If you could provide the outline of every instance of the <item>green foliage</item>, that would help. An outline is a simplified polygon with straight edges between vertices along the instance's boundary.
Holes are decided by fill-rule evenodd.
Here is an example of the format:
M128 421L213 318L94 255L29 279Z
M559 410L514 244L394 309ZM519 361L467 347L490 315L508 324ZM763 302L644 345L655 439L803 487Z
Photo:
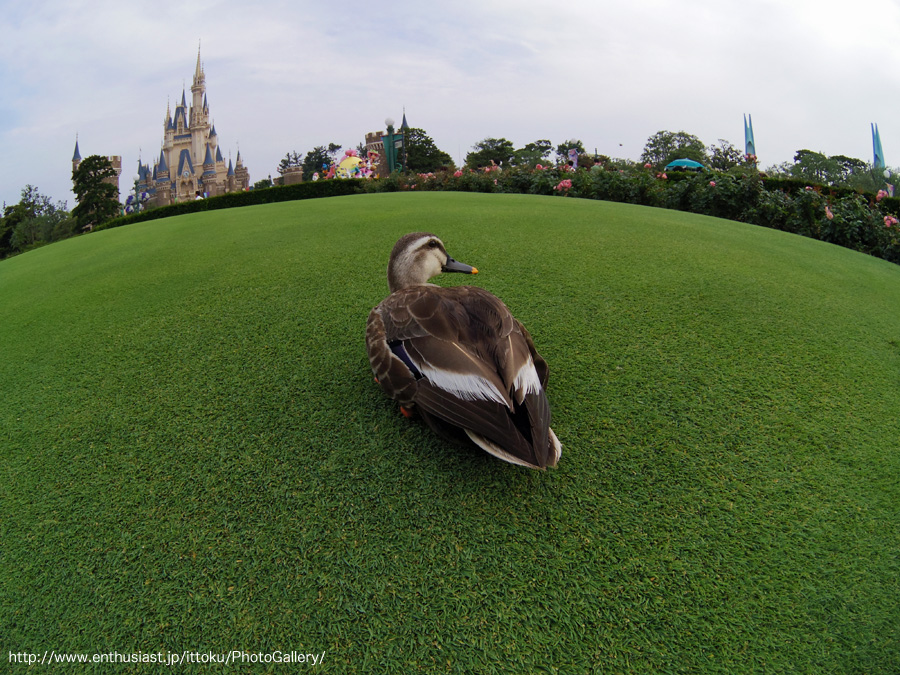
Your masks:
M798 150L794 157L794 164L791 168L791 175L796 179L810 183L829 185L834 182L834 176L839 172L837 163L824 155L820 153L808 150Z
M506 167L511 164L515 151L512 142L504 138L486 138L474 145L472 152L467 154L465 162L466 167L473 169L489 167L492 163Z
M366 181L354 179L326 180L305 182L288 186L277 186L241 192L235 192L199 200L191 200L144 211L139 213L120 217L107 222L98 229L108 229L139 222L161 219L177 215L263 204L357 194L363 192L363 185Z
M556 149L557 164L566 164L569 160L568 154L570 150L575 149L580 156L586 153L582 141L577 139L570 139L558 145Z
M416 173L425 173L454 168L454 163L449 154L439 149L425 131L419 128L409 128L405 133L405 138L407 158L407 170Z
M657 170L661 169L675 159L691 159L707 166L709 159L706 152L706 148L700 139L683 131L676 132L664 131L659 131L648 139L641 156L641 163L649 163Z
M441 172L429 176L397 175L387 180L366 182L362 188L368 192L441 190L498 193L561 195L675 209L775 228L845 246L900 264L900 225L885 226L884 217L889 214L900 216L900 200L865 197L848 188L812 187L803 180L764 177L751 165L744 163L725 172L661 172L631 164L611 165L608 169L601 164L568 172L565 167L552 167L542 170L520 167ZM562 181L571 181L571 186L564 190L557 189ZM834 219L827 219L826 205L830 209Z
M714 170L725 171L741 165L747 161L744 155L741 151L728 141L724 139L719 139L719 146L711 145L708 149L708 167Z
M0 263L0 559L0 630L6 651L80 652L326 652L323 667L175 668L186 673L849 673L895 675L900 658L900 463L896 447L900 405L900 268L834 246L742 224L679 212L580 199L412 191L203 212L81 237ZM387 294L385 265L395 238L424 225L441 236L453 256L480 268L478 276L445 275L436 284L477 284L500 296L530 331L550 367L548 395L564 451L558 469L535 473L441 441L420 420L406 420L373 382L363 344L367 312ZM153 673L163 669L128 666L46 670L50 673ZM670 184L647 172L635 180L667 190ZM572 186L593 186L590 172L577 173ZM561 175L550 170L534 180L559 182Z
M546 139L541 139L527 144L522 148L516 150L511 161L515 166L522 167L529 167L533 168L538 164L542 164L546 162L552 150L552 145L550 141Z
M69 237L76 233L77 224L66 210L66 202L60 202L53 204L50 198L40 193L37 188L27 184L21 193L20 203L6 207L0 219L0 259L14 253L18 253Z
M302 163L303 171L303 176L306 181L311 181L314 174L325 171L327 166L330 166L333 162L333 152L329 153L329 149L336 145L332 143L328 147L324 146L317 146L306 154Z
M771 177L788 177L808 185L811 184L874 193L887 187L888 182L894 179L885 176L883 170L875 170L871 164L859 159L840 155L828 157L821 153L805 149L796 151L793 163L786 163L766 170Z
M116 178L116 173L107 157L92 155L82 160L72 174L73 188L78 203L71 213L82 229L96 227L116 216L120 210L117 188L106 180Z
M321 181L228 195L156 209L119 219L108 225L113 226L171 215L262 203L348 194L408 191L457 191L567 196L627 203L686 211L760 225L827 241L900 264L900 224L886 219L900 217L900 199L865 196L849 188L810 186L803 180L762 176L753 165L744 163L725 172L671 172L667 174L627 162L609 162L571 171L564 167L533 169L527 166L499 167L407 174L398 173L380 180Z

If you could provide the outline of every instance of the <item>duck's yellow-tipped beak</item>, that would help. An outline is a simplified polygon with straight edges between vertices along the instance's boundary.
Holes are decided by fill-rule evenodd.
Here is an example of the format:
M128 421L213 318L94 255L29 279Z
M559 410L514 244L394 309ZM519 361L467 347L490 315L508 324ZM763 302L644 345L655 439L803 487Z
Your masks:
M442 271L446 273L451 272L475 274L477 273L477 269L469 265L457 261L450 257L448 257L446 263L442 266Z

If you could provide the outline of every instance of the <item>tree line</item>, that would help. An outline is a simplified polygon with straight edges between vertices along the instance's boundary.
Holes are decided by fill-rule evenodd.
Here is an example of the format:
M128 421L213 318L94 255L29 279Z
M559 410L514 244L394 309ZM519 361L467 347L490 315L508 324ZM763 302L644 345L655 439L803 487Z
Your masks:
M107 182L115 173L107 158L95 155L84 159L72 175L73 187L78 203L69 213L64 202L54 202L32 185L26 185L17 204L4 206L0 215L0 258L79 234L118 215L120 208L115 187ZM489 167L532 167L551 164L567 164L570 150L575 150L579 166L634 166L636 162L586 152L581 140L572 138L554 146L549 139L537 139L518 148L508 139L488 137L477 142L466 155L463 168L477 169ZM817 185L848 188L871 193L887 187L894 171L877 171L866 161L841 155L829 157L807 149L797 151L792 161L767 168L764 173L769 176L793 178ZM640 163L661 171L673 159L692 159L711 169L722 171L741 165L756 165L756 158L746 156L728 141L720 138L717 145L706 145L696 136L683 131L674 132L663 130L649 137L641 154ZM406 131L403 171L424 174L457 168L451 156L437 147L432 138L422 128L411 128ZM305 154L289 151L278 165L277 171L283 174L288 168L301 166L305 180L310 180L315 173L336 162L343 147L335 142L316 146ZM271 187L272 177L255 182L254 188ZM362 157L367 153L363 142L355 146Z
M13 205L4 204L0 216L0 259L79 234L118 215L120 208L116 187L106 181L117 176L108 158L93 154L82 161L72 175L73 189L79 203L69 212L65 201L53 202L51 198L41 193L37 187L29 184L22 189L20 201Z

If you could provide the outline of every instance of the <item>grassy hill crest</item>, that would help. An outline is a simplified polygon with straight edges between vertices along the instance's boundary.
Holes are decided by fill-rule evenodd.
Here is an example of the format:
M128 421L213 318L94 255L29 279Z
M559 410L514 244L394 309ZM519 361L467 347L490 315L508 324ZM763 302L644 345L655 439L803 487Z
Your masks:
M516 195L403 192L284 203L181 216L94 233L0 262L0 542L0 634L8 651L325 651L324 672L536 672L894 672L900 657L900 461L896 448L900 401L900 267L841 248L767 229L679 212L601 202ZM535 473L446 445L419 423L406 421L371 380L363 342L366 315L387 293L385 267L394 240L415 229L438 233L453 256L479 268L478 278L442 277L438 284L475 283L500 296L529 329L550 366L549 398L564 453L558 469Z

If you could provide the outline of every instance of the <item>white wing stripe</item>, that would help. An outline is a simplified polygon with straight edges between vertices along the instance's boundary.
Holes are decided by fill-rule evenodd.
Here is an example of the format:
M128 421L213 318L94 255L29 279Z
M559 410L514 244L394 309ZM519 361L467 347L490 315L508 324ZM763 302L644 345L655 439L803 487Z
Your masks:
M508 401L492 382L478 375L457 373L439 369L425 363L420 366L421 373L435 386L463 400L490 400L506 406Z
M541 390L541 383L535 367L530 356L527 363L522 366L517 374L513 384L513 390L518 393L524 389L524 395L531 394L538 394Z

